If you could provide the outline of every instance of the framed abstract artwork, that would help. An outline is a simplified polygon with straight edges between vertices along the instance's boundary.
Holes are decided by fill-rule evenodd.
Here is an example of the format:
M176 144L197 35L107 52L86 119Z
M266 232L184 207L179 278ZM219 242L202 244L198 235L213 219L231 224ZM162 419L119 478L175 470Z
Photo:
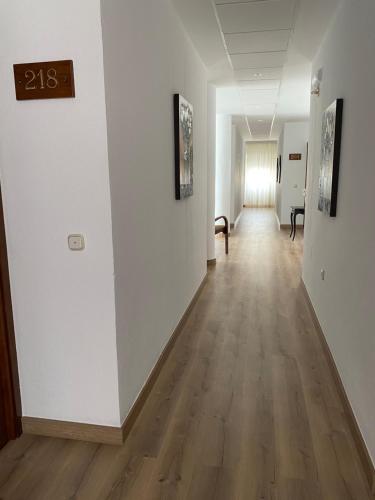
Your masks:
M323 115L321 147L321 163L319 183L319 198L318 209L325 214L331 217L335 217L337 209L338 186L339 178L340 156L342 128L343 104L343 99L337 99L327 108Z
M175 195L177 201L193 195L193 106L179 94L174 94L174 120L175 142Z

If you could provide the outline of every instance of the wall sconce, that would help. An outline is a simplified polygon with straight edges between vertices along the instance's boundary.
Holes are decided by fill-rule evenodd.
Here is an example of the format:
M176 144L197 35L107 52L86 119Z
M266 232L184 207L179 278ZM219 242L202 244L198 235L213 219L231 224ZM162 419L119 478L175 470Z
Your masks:
M313 77L312 82L311 91L311 95L318 96L320 96L320 87L323 75L323 71L324 70L320 69L317 74Z
M311 91L311 95L320 97L320 83L321 83L315 76L312 81Z

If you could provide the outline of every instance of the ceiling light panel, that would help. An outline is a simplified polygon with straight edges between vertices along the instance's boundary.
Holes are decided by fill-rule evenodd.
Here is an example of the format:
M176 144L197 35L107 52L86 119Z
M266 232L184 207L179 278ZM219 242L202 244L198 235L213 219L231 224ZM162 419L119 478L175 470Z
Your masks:
M249 118L249 124L252 134L253 138L259 137L262 136L269 136L272 124L272 119L264 120L260 121L256 119Z
M272 103L257 103L259 104L247 105L244 106L245 114L254 117L261 118L265 118L272 119L275 113L276 108L276 104Z
M246 81L246 80L237 82L240 88L251 90L256 90L275 89L279 89L281 81L276 79L274 80L264 80Z
M216 6L217 11L224 34L233 33L242 33L256 31L291 29L293 22L293 15L296 0L285 0L283 1L272 1L222 4Z
M276 31L265 31L248 33L226 34L225 39L229 54L239 54L255 52L262 52L283 51L287 50L290 37L290 30L278 30Z
M253 105L264 103L276 103L278 99L279 93L279 88L275 89L256 90L248 89L241 89L241 98L245 105L250 104L255 104Z
M235 54L230 56L232 63L234 69L236 70L249 68L254 69L261 67L274 68L272 67L278 68L282 66L286 61L287 53L285 50L280 52L265 52L245 54ZM254 71L254 76L258 73ZM261 74L261 72L257 72Z
M259 68L235 70L234 74L235 78L239 81L259 81L265 79L269 80L276 79L281 79L282 77L283 67L275 68L257 67Z

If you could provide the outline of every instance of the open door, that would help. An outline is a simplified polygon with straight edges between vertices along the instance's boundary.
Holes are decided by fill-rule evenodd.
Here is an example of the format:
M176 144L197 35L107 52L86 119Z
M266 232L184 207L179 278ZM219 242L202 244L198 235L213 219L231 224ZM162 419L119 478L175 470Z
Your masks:
M17 362L10 288L4 218L1 191L0 189L0 449L10 440L17 438L21 433L21 409Z

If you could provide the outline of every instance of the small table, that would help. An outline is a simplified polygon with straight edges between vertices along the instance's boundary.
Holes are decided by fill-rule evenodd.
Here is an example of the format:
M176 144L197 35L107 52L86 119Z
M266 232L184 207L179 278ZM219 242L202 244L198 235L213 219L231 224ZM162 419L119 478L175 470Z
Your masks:
M292 206L291 209L291 230L290 237L294 236L292 237L293 242L295 240L296 232L296 221L297 215L305 215L305 207L303 206Z

